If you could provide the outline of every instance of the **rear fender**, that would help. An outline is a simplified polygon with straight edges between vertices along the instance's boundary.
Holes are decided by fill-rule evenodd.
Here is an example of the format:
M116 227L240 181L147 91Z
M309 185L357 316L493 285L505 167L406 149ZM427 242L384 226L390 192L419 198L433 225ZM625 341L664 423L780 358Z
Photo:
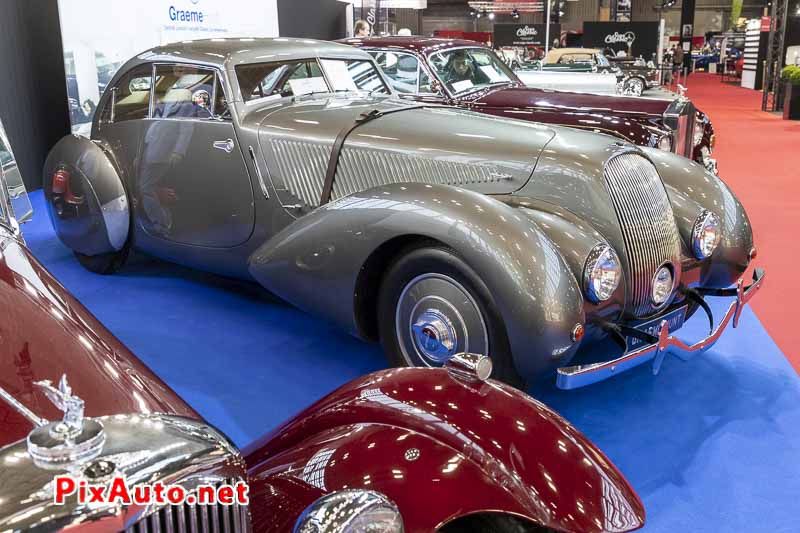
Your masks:
M332 320L360 335L355 312L359 276L373 253L386 242L410 236L438 241L455 250L481 277L498 304L518 370L522 375L534 376L562 364L572 356L577 345L571 338L572 327L584 320L582 294L576 280L553 243L523 213L491 197L451 186L408 183L377 187L330 203L297 220L262 246L249 259L249 270L252 276L269 290L301 308Z
M467 382L453 376L444 369L405 368L377 372L347 384L244 450L254 491L261 494L277 478L293 477L298 484L312 485L324 493L350 487L382 491L399 506L408 531L430 531L450 521L470 514L490 512L514 514L555 530L588 532L627 531L642 526L645 516L641 501L619 471L585 436L545 406L514 388L495 382Z
M87 255L97 255L121 250L127 244L130 226L129 204L123 182L112 159L100 145L86 138L70 135L61 139L50 152L44 166L43 175L43 186L48 212L56 234L63 243L74 251Z

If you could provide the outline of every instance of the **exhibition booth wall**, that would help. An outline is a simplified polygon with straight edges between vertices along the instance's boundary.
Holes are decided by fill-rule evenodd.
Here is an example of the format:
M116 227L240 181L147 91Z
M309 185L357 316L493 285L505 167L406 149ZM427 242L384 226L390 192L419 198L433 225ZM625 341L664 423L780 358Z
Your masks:
M4 1L0 7L0 63L2 70L0 77L0 115L6 127L28 189L39 189L42 164L49 150L69 129L69 119L67 111L67 100L57 2L53 0Z

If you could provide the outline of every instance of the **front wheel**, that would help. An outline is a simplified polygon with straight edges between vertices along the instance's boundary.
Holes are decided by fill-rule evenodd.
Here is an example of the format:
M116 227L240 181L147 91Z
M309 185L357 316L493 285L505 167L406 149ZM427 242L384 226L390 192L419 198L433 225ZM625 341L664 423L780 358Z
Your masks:
M502 320L489 291L477 273L449 248L433 246L418 246L406 250L385 274L378 297L379 329L380 339L390 365L399 366L440 367L456 353L466 352L489 356L493 364L492 377L520 388L524 387L524 381L516 371Z
M642 79L637 77L633 77L625 81L623 88L624 93L635 96L641 96L643 92L645 87L645 83Z

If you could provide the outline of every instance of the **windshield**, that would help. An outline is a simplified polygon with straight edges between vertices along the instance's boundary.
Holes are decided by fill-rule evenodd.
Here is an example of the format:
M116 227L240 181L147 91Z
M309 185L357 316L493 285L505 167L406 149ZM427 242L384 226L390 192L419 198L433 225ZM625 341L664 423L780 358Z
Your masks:
M390 92L372 61L357 59L304 59L288 61L240 65L234 67L244 100L248 101L263 98L277 98L319 93L357 91L381 94L389 94Z
M11 215L15 217L18 223L23 223L30 219L33 211L20 173L1 121L0 124L0 222L8 223Z
M598 66L603 67L609 67L611 66L610 62L606 57L605 55L601 54L597 54L596 57L597 62Z
M482 48L471 48L467 49L455 49L434 53L429 56L429 62L439 77L441 82L454 94L464 93L476 89L500 83L508 83L516 81L512 72L492 51Z

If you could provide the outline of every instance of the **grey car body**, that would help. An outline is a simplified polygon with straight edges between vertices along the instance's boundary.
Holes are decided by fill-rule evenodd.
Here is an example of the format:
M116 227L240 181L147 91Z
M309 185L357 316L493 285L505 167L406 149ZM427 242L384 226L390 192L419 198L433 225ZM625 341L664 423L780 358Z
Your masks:
M754 251L749 221L739 201L721 180L687 159L655 149L640 148L604 135L489 116L394 98L382 77L372 90L332 92L343 71L322 66L343 59L359 67L375 66L369 54L345 45L284 38L196 41L158 47L135 57L120 69L98 107L90 140L68 135L53 149L44 167L44 188L56 234L90 270L107 273L119 268L131 248L199 269L252 280L298 307L324 316L364 339L380 339L395 364L438 364L459 351L492 354L496 376L516 384L559 368L559 385L567 389L602 379L614 372L611 362L625 356L628 366L680 352L671 335L634 353L619 347L603 350L603 362L568 367L605 340L642 318L653 319L687 305L689 288L725 288L742 276ZM204 68L215 77L214 99L227 109L213 109L208 118L158 118L152 93L159 91L158 65ZM307 60L320 79L302 82L310 94L253 96L243 90L237 66ZM623 279L609 299L595 303L586 298L585 269L594 251L608 245L618 254ZM133 69L154 73L147 116L133 120L114 120L115 92ZM721 222L721 241L710 258L699 260L691 253L693 227L705 211L713 211ZM655 307L647 300L655 271L668 264L675 278L667 303ZM754 291L742 291L735 303L738 311ZM703 349L718 338L719 330L704 340ZM322 77L329 90L318 90Z

